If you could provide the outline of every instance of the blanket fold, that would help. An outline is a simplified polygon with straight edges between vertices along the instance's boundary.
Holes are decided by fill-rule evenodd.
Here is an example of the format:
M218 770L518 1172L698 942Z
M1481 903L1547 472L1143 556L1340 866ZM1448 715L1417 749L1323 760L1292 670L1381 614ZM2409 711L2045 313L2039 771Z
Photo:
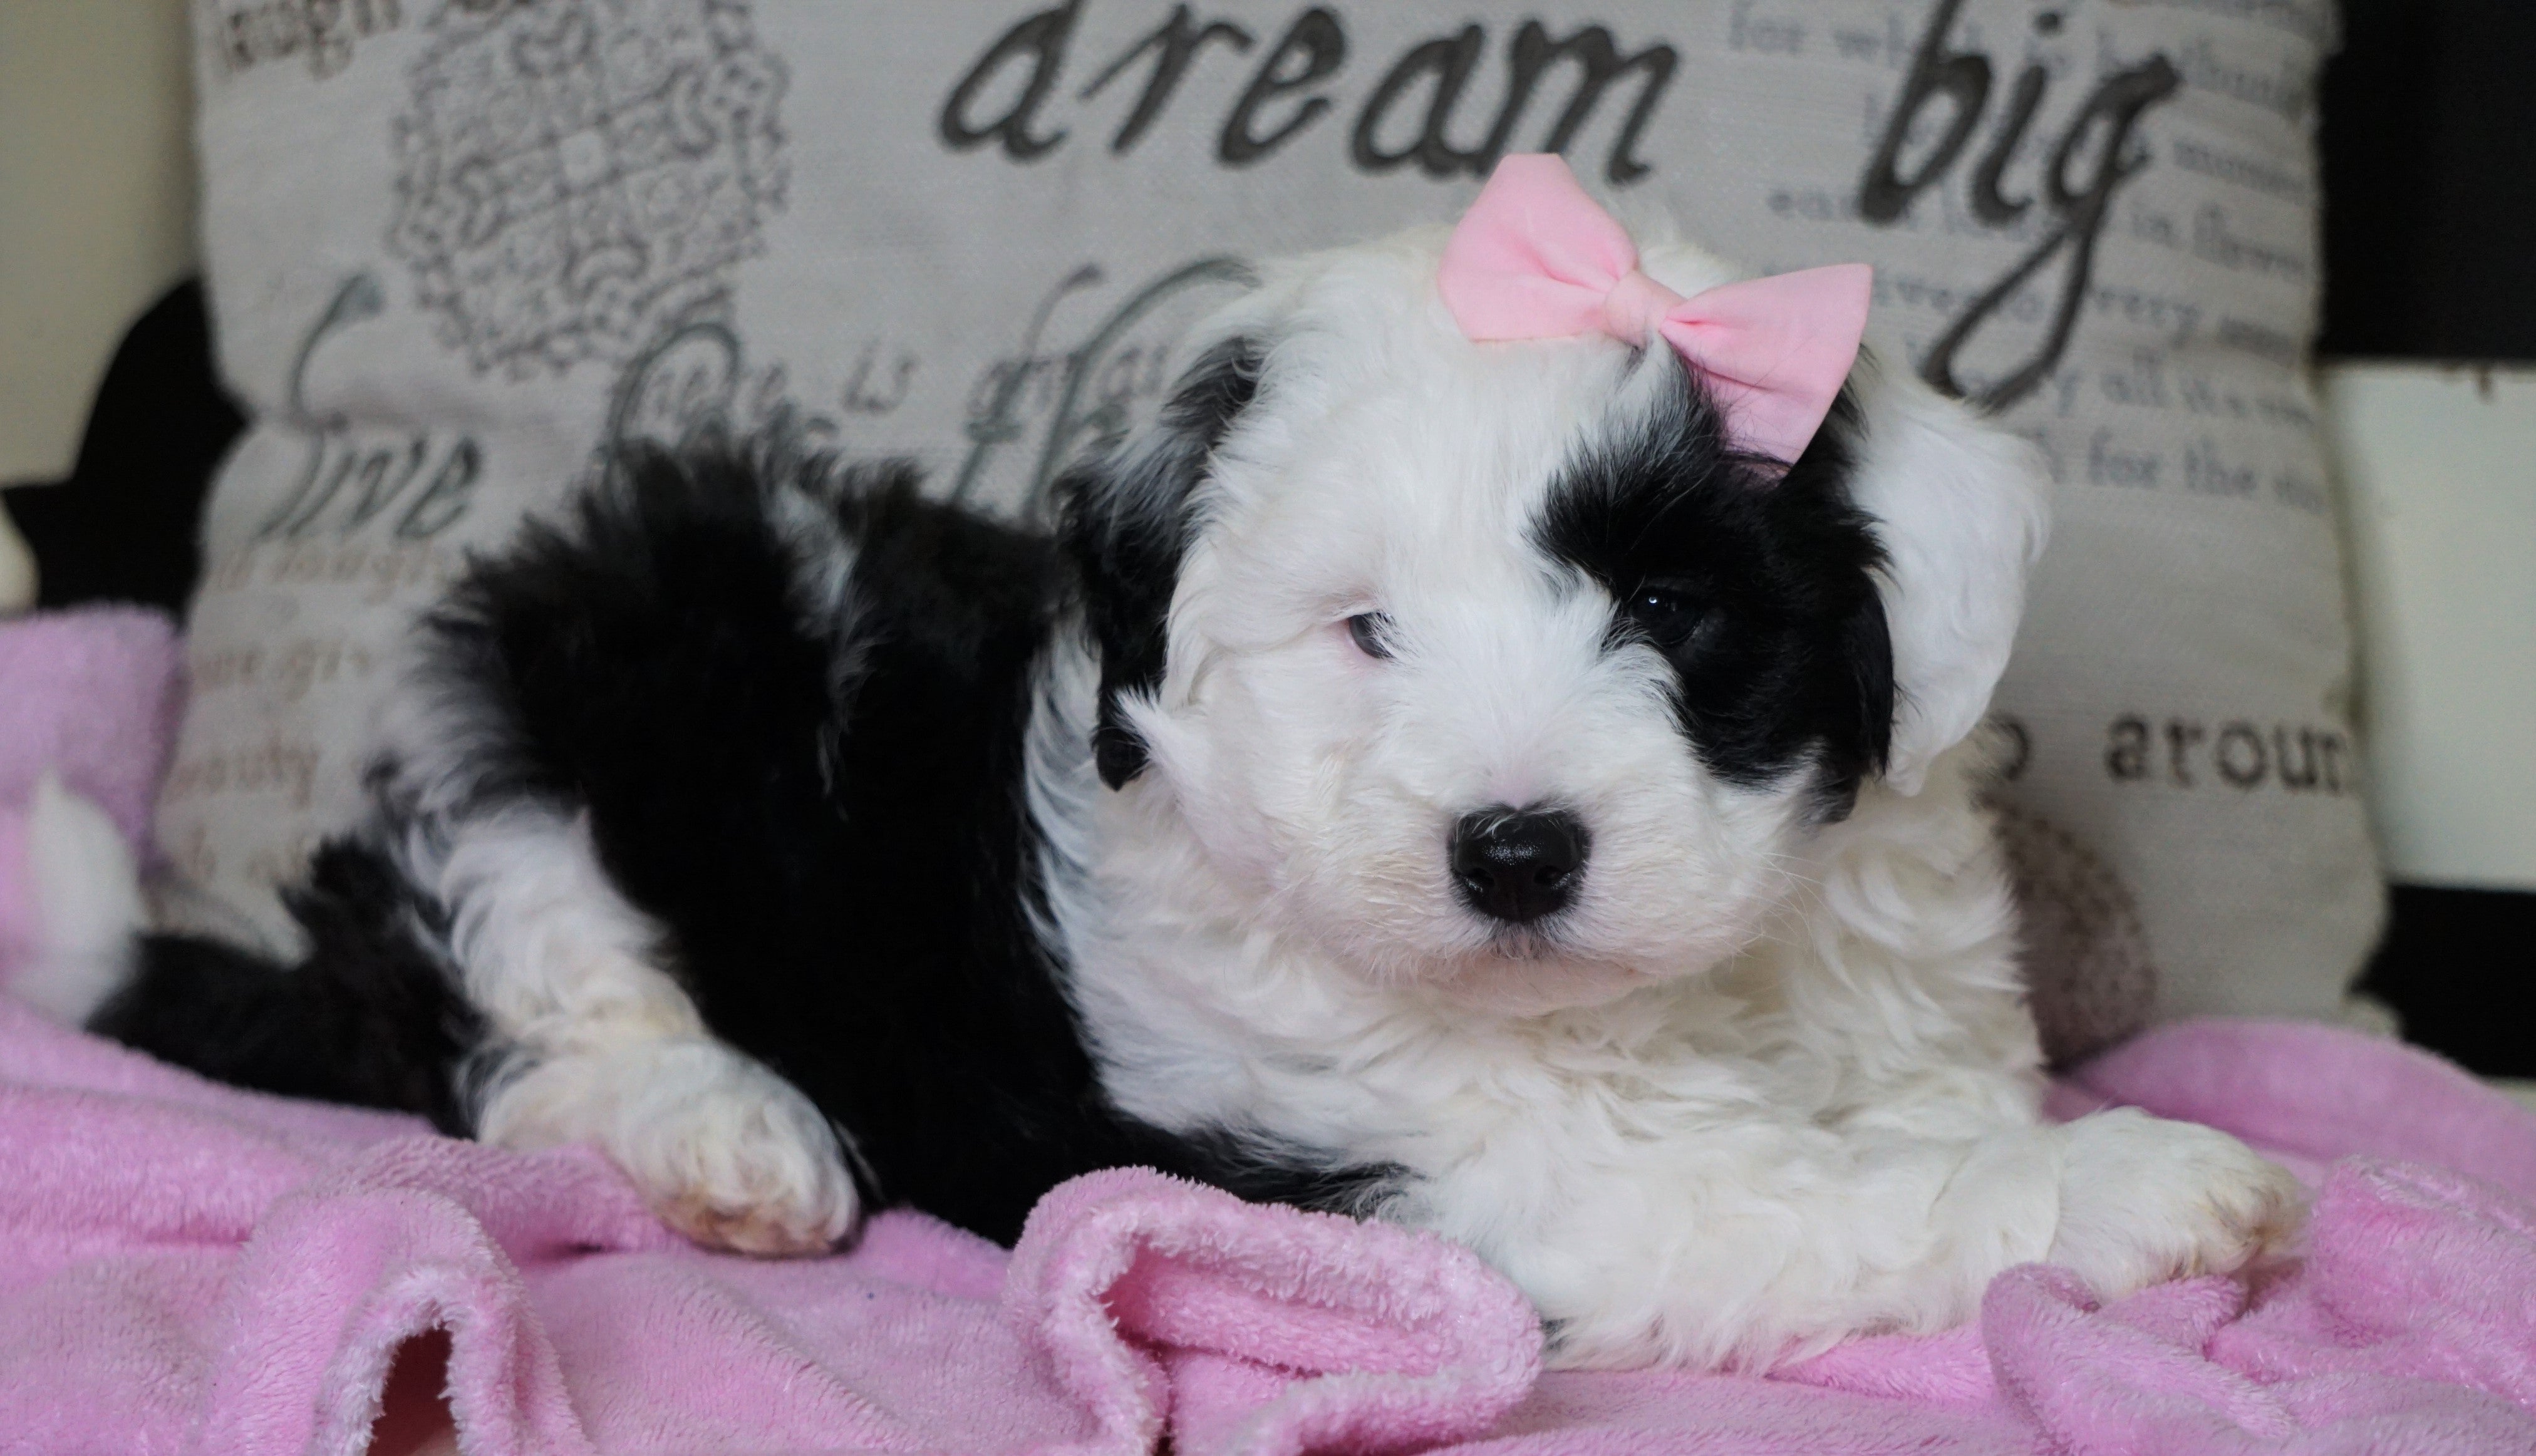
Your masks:
M1528 1392L1541 1367L1542 1340L1534 1313L1518 1294L1466 1250L1430 1235L1285 1208L1247 1205L1228 1195L1135 1169L1080 1176L1050 1193L1031 1215L1003 1288L1006 1320L1045 1350L1059 1382L1100 1417L1106 1452L1149 1451L1173 1417L1176 1450L1285 1456L1319 1450L1381 1452L1422 1449L1486 1432Z

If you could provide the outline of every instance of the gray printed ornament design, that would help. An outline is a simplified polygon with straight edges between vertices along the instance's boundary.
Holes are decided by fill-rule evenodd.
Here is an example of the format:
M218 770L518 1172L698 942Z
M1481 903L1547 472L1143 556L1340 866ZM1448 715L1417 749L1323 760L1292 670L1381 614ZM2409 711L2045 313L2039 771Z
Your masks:
M786 169L778 110L788 77L783 61L757 44L745 0L453 0L434 19L435 36L412 70L411 106L396 126L400 203L388 245L413 268L422 306L438 314L441 337L482 372L500 366L515 375L632 352L651 323L727 285L733 265L763 249L763 221L783 206Z

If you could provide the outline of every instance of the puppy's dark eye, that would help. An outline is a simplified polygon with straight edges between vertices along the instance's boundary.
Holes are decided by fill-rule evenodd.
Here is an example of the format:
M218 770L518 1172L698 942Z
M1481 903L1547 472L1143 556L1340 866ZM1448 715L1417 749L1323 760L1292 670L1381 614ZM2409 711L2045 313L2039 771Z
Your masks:
M1386 640L1390 624L1388 617L1381 613L1368 613L1355 614L1346 620L1354 643L1370 658L1389 659L1394 655Z
M1711 624L1714 615L1705 601L1681 589L1648 583L1637 588L1623 602L1623 610L1631 620L1661 648L1672 651L1689 643Z

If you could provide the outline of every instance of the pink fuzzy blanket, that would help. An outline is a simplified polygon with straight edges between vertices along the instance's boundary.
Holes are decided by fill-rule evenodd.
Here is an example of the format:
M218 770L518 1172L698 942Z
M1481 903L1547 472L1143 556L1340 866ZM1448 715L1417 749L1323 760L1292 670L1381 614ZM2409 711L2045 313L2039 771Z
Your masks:
M665 1232L606 1165L580 1152L520 1156L430 1136L414 1121L222 1089L0 1004L0 1452L339 1452L401 1449L444 1420L467 1453L749 1452L1141 1453L1485 1451L1529 1456L1637 1452L2536 1452L2536 1119L2444 1065L2395 1045L2318 1027L2214 1021L2160 1030L2098 1062L2060 1094L2068 1111L2113 1099L2225 1124L2324 1173L2306 1258L2254 1280L2194 1279L2105 1305L2064 1272L2031 1265L1995 1282L1977 1326L1938 1337L1862 1341L1770 1379L1671 1373L1541 1374L1535 1321L1514 1292L1456 1246L1392 1229L1258 1206L1139 1171L1097 1173L1049 1194L1011 1254L912 1213L881 1216L850 1254L778 1263L701 1252Z

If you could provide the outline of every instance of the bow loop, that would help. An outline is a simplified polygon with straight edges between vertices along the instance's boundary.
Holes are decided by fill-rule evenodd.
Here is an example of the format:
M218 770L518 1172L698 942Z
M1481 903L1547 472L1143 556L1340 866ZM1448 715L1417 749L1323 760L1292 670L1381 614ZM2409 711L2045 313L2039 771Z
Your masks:
M1464 335L1479 343L1605 334L1641 347L1660 334L1708 384L1738 448L1784 463L1794 462L1818 430L1859 352L1871 294L1871 272L1866 265L1839 265L1723 285L1687 299L1639 270L1636 248L1624 229L1590 198L1556 155L1539 154L1504 158L1447 244L1437 282L1444 300Z

